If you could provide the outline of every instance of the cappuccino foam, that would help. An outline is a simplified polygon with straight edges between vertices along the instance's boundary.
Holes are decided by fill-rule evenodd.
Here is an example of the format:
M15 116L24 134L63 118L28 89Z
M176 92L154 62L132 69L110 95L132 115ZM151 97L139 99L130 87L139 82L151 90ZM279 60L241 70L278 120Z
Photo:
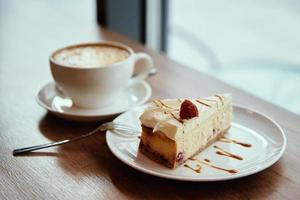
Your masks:
M87 68L94 67L101 67L110 65L119 62L128 58L130 54L127 50L120 48L112 46L106 45L94 45L88 46L79 46L67 48L62 50L58 52L53 56L54 60L60 64L65 65L77 67L89 67Z

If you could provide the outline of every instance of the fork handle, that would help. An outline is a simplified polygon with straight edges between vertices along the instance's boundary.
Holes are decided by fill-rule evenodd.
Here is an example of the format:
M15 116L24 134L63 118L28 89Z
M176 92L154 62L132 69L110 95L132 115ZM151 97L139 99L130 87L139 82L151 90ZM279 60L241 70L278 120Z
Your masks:
M87 137L92 135L100 130L98 128L84 135L78 136L74 138L50 143L44 144L33 146L22 148L14 149L13 151L13 156L25 153L30 152L41 149L49 148L50 147L57 146L68 143L76 141Z
M33 151L37 150L51 147L56 146L63 144L65 144L73 141L71 140L62 140L64 141L59 141L57 142L44 144L33 146L23 148L15 149L13 150L13 154L14 156L17 155Z

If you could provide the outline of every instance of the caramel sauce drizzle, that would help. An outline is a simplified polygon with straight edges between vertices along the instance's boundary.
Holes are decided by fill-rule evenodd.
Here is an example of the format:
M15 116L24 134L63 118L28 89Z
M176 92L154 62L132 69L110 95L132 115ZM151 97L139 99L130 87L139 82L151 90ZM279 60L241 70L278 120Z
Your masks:
M216 154L232 158L239 160L243 160L243 159L242 157L228 152L221 148L217 146L213 146L214 148L219 150L220 151L216 151Z
M224 168L214 165L209 162L205 162L197 160L199 162L209 166L216 169L220 170L225 171L232 174L238 173L238 171L234 169L228 169Z
M153 100L153 102L157 107L161 107L160 104L158 104L157 100Z
M202 168L201 165L197 164L199 165L195 165L197 166L196 172L199 173L200 173Z
M169 106L165 104L164 104L159 100L154 100L153 102L155 103L157 107L162 108L164 107L167 108L174 110L176 110L176 111L180 109L176 109ZM179 118L175 116L175 114L170 111L164 111L165 114L169 113L173 118L182 124L183 124L183 121Z
M222 96L218 95L214 95L219 98L222 104L223 105L224 105L224 101Z
M225 171L232 174L238 173L238 171L234 169L228 169L224 168L211 164L210 160L208 159L204 159L204 161L201 161L195 158L191 158L188 160L197 161L199 163L212 167L212 168L220 170ZM192 170L194 170L193 168Z
M197 165L196 164L197 168L194 168L188 165L189 164L184 164L184 168L185 167L192 170L197 173L201 173L201 169L202 169L201 165Z
M225 143L231 143L233 142L222 138L221 137L218 141Z
M160 100L157 100L163 107L168 108L174 110L179 110L179 109L171 107L165 104Z
M170 113L174 119L181 123L182 125L183 123L183 121L177 117L176 117L174 113L170 112Z
M208 107L210 107L212 106L204 102L199 99L194 100L199 103Z
M236 140L228 138L224 136L220 138L219 141L227 143L234 143L242 146L245 147L249 148L252 147L252 144L251 144L240 142Z
M215 102L217 107L218 110L219 108L218 100L208 99L202 98L202 100L213 102Z
M212 99L208 99L202 98L202 100L214 102L219 102L216 100Z

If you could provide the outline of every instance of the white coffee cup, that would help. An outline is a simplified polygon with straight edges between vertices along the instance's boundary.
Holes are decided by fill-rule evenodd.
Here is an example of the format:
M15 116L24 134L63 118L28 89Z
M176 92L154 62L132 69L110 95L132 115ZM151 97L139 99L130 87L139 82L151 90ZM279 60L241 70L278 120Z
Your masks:
M136 53L129 47L120 43L108 41L102 41L104 42L92 43L88 43L69 46L57 50L50 55L50 66L52 75L59 88L61 88L65 95L71 98L73 103L77 106L87 108L94 108L103 107L113 103L119 96L122 91L127 87L129 87L142 81L146 78L153 67L153 60L148 54L142 53ZM100 46L106 45L126 50L129 53L127 58L115 63L103 66L95 66L91 67L87 66L76 66L59 62L55 59L55 55L66 49L81 47L89 47ZM135 68L135 64L141 60L146 61L144 66L136 76L132 77Z

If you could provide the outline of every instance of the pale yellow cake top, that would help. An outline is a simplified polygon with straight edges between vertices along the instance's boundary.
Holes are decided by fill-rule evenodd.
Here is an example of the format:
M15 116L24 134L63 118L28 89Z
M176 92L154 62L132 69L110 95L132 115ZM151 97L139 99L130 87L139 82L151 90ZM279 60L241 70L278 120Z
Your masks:
M200 124L204 123L206 121L214 114L220 110L224 110L225 107L232 106L232 94L221 94L217 95L208 97L192 99L188 99L197 106L199 112L199 116L189 119L180 119L179 113L181 104L185 99L171 99L157 100L153 100L148 108L144 112L140 117L140 120L143 125L150 128L153 128L153 132L160 131L164 133L168 137L173 140L175 140L183 134L183 133L193 129Z

